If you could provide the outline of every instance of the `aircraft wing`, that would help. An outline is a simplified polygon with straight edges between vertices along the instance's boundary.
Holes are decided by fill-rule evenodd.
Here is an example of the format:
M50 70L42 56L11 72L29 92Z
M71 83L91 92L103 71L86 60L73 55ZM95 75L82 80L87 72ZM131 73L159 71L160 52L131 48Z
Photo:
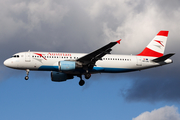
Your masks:
M100 48L99 49L92 52L76 60L82 63L84 67L85 66L91 66L89 65L94 66L96 62L96 61L101 60L103 56L107 55L105 54L111 54L109 53L113 50L111 48L118 43L120 44L121 39L115 42L111 42L108 44Z

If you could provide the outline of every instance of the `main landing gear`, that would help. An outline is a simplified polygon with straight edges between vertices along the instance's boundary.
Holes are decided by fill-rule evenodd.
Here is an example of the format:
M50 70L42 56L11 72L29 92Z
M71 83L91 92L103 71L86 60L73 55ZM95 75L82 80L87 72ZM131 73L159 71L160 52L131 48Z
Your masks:
M84 82L86 81L82 80L82 75L81 75L77 77L80 77L79 85L82 86L86 83ZM88 80L91 76L91 74L87 73L85 75L86 80L87 78Z
M86 73L85 76L86 79L88 79L92 76L91 75L90 73Z
M26 72L27 76L25 76L25 80L28 80L29 79L28 74L29 76L29 69L26 69Z
M77 77L80 77L79 85L82 86L86 83L84 82L86 81L82 80L82 75L81 75Z
M86 83L85 82L84 80L80 80L79 83L80 86L82 86Z

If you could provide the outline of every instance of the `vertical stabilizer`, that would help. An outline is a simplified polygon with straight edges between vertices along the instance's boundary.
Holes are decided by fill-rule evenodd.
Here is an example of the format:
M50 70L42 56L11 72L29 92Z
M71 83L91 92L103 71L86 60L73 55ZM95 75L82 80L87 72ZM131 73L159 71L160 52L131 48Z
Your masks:
M146 56L155 57L159 57L163 56L165 48L168 35L168 32L170 31L160 31L153 39L143 51L139 54L137 55L140 56Z

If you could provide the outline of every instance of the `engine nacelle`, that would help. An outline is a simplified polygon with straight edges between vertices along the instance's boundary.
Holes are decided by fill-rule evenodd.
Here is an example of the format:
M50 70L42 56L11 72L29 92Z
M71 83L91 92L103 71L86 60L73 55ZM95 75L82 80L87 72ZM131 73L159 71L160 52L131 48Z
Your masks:
M79 63L74 61L60 61L58 62L59 70L62 71L66 71L75 70L76 68L80 68L83 66Z
M69 75L64 73L52 71L51 74L51 80L56 82L60 82L65 81L68 79L72 79L75 77L73 75Z
M76 66L75 62L73 61L59 61L59 69L62 71L75 70Z

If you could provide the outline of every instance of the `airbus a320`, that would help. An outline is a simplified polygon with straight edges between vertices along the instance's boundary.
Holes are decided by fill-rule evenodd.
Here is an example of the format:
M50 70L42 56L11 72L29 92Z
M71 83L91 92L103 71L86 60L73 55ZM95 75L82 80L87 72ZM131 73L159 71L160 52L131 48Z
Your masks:
M32 51L16 53L10 58L4 61L4 65L10 68L24 70L26 71L25 81L29 79L29 73L31 70L42 71L51 71L51 80L56 82L60 82L72 79L76 76L80 78L79 85L82 86L86 83L82 78L83 74L86 79L90 78L92 74L101 73L117 73L137 71L150 68L164 65L169 64L173 62L170 58L174 53L164 55L164 52L169 31L160 31L145 48L142 52L136 55L124 55L110 54L112 47L119 43L120 45L120 40L114 42L110 42L110 43L90 53L75 53L53 52L42 52Z

